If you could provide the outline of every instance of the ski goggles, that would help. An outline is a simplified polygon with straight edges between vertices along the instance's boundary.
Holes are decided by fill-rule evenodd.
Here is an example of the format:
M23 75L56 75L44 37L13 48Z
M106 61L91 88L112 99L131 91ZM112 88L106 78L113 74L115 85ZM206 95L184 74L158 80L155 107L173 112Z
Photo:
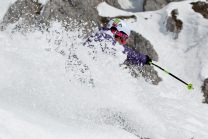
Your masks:
M114 29L111 29L111 31L114 35L114 38L117 34L117 36L121 37L121 40L124 46L126 43L127 43L130 37L127 35Z

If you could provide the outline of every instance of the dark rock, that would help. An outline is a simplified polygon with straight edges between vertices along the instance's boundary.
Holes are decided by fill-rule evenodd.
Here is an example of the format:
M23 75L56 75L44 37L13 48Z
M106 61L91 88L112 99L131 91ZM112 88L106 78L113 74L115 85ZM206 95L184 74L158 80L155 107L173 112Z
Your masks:
M176 18L178 17L175 15L178 15L178 10L176 9L171 12L172 17L168 17L167 20L167 24L166 25L167 31L173 32L174 34L174 39L177 39L180 32L181 32L183 25L182 21Z
M131 31L131 36L129 42L128 41L127 46L136 52L139 52L146 55L150 56L152 60L157 61L158 61L158 55L156 51L154 49L150 42L143 37L143 36L139 34L134 31Z
M143 36L139 34L134 31L131 31L131 36L127 46L136 52L139 52L143 54L147 55L154 61L158 61L158 55L156 51L154 49L150 42L143 37ZM162 78L159 77L157 71L154 70L153 66L146 65L141 68L142 67L133 66L129 67L132 69L132 75L136 77L140 75L146 79L147 82L149 80L153 83L151 84L157 85L161 80L162 82Z
M17 28L24 28L26 30L30 28L30 27L35 25L35 22L40 13L40 12L42 9L42 5L39 3L32 0L23 1L19 0L9 7L9 8L3 19L3 22L1 23L2 29L3 31L6 28L9 23L16 23L20 18L22 19L22 23L21 25L17 25Z
M85 1L79 0L62 0L60 3L60 0L52 0L48 2L45 7L44 14L40 16L39 21L40 21L40 25L39 26L44 29L46 29L50 26L50 22L53 21L57 20L60 21L65 21L68 23L66 24L71 24L72 21L68 19L76 20L74 21L78 22L78 25L75 27L78 27L80 23L85 22L89 23L88 24L84 26L85 30L83 30L83 31L85 35L84 39L91 35L93 30L92 28L97 26L100 27L102 26L100 20L96 7L99 3L103 2L103 0L86 0ZM105 1L110 5L120 9L122 9L121 7L116 0L104 0ZM80 25L80 27L84 27L81 25Z
M141 76L145 78L146 81L154 85L158 85L159 82L162 81L162 78L158 76L157 70L156 72L153 67L154 66L145 65L142 67L140 67L128 64L129 63L124 63L126 64L122 64L126 66L125 68L128 69L126 68L130 69L130 72L133 77L138 78L136 77L141 77Z
M205 80L201 88L203 93L204 93L204 97L205 97L204 103L207 103L208 105L208 78L206 79Z
M154 61L158 61L158 55L156 51L154 49L150 42L147 40L141 35L133 31L131 31L131 37L129 41L127 46L136 52L139 52L143 54L147 55ZM139 67L131 65L126 65L132 70L131 74L135 77L141 76L140 75L146 79L146 81L151 81L152 84L157 85L161 80L162 82L162 78L159 77L157 71L154 70L153 66L146 65L142 67Z
M105 1L106 3L110 5L119 9L123 10L123 9L120 5L117 0L98 0L101 2Z
M202 2L198 1L200 2L196 2L190 3L193 5L192 8L194 11L199 13L202 14L203 17L207 19L208 19L208 4L204 2Z

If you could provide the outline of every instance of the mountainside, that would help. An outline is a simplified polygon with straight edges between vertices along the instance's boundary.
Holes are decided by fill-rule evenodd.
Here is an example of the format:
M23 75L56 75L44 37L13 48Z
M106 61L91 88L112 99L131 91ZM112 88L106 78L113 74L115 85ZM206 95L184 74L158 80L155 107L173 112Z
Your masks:
M208 105L202 102L207 102L207 93L208 43L207 39L208 29L208 20L206 16L206 12L199 7L206 7L207 1L195 5L196 1L173 2L156 11L142 12L130 12L123 10L118 1L97 1L93 0L81 1L60 1L56 0L44 1L35 1L31 0L25 1L12 1L1 1L8 9L4 16L1 13L0 49L0 138L5 139L19 138L24 139L57 139L61 138L74 139L118 139L190 139L194 138L207 139L208 135ZM123 62L127 56L122 53L123 49L119 44L114 45L108 44L109 49L103 53L104 42L92 42L96 47L92 48L82 46L83 42L100 27L104 26L113 17L119 17L125 20L130 26L132 35L128 46L134 50L151 56L154 63L160 66L186 82L193 84L194 90L188 90L187 86L154 66L137 67L132 65L124 65Z

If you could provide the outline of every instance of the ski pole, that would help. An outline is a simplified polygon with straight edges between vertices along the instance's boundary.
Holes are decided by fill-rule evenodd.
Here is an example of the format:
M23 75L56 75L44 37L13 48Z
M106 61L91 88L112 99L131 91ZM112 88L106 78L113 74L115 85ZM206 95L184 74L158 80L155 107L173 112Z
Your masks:
M162 70L176 79L187 85L189 90L194 89L192 84L188 84L177 77L167 71L155 64L151 62L148 62L151 64L157 67Z

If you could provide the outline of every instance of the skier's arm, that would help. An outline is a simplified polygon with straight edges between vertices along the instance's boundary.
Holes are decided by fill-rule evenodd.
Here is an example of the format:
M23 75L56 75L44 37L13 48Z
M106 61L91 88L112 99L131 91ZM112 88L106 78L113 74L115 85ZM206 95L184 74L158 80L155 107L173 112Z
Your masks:
M143 66L144 65L148 63L146 63L147 59L147 56L143 54L139 53L136 52L129 48L125 46L124 47L123 45L124 49L123 53L127 54L127 58L125 62L127 62L133 65Z

